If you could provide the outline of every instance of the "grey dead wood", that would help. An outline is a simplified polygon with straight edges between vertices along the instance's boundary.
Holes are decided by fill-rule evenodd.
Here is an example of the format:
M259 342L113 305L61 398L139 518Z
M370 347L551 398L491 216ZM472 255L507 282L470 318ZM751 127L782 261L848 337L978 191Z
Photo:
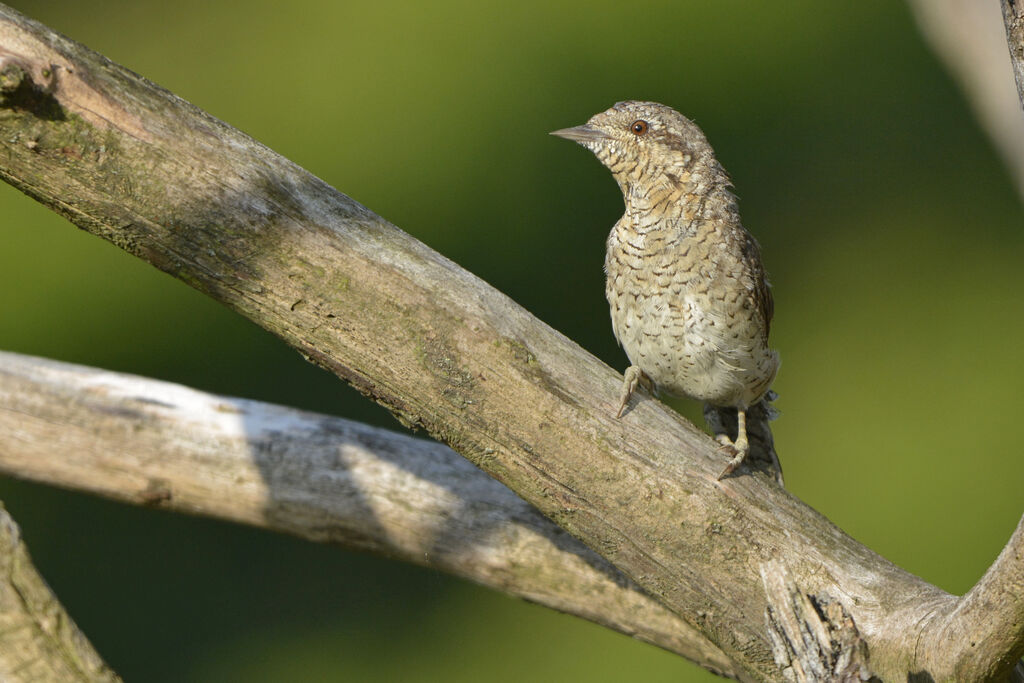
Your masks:
M102 660L66 612L33 565L17 524L0 504L0 681L11 683L112 683L121 680Z
M870 670L885 681L928 676L936 680L1006 679L1024 650L1022 522L1000 558L965 598L954 597L909 574L852 539L755 468L718 483L724 457L711 439L654 399L639 401L626 421L612 416L622 377L479 279L245 135L125 69L5 7L0 15L0 177L80 226L195 287L286 340L307 358L353 384L411 426L422 428L489 473L598 553L714 643L746 677L784 681L764 619L770 600L761 572L768 562L780 563L799 591L839 602L867 645Z
M732 662L696 630L652 599L606 561L538 513L530 505L444 445L337 418L249 400L213 395L170 383L0 351L0 472L28 480L92 493L120 501L242 523L379 554L436 569L595 622L684 656L719 674L736 676Z
M872 676L868 662L868 651L866 642L847 612L839 602L827 596L812 596L805 593L787 576L784 564L771 562L762 566L762 578L770 602L765 615L767 630L772 641L776 662L786 679L802 683L810 681L878 681Z

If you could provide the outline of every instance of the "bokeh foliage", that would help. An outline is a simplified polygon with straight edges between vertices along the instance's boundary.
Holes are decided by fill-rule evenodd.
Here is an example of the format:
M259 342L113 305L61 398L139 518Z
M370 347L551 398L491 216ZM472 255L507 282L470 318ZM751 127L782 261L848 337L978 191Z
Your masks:
M966 591L998 553L1022 511L1018 414L1024 382L1024 213L1002 168L949 78L923 44L905 7L898 3L572 2L293 3L127 0L94 2L15 2L16 8L167 87L289 157L492 283L617 368L625 365L611 335L600 270L605 235L622 208L611 177L587 152L545 133L580 122L619 99L654 99L674 106L701 124L735 182L745 222L761 242L777 297L773 341L782 354L776 436L790 488L857 538L897 563L952 592ZM713 680L685 661L596 627L416 568L235 526L138 509L4 479L0 495L21 525L38 566L102 654L129 681L326 681ZM6 186L0 188L0 348L178 381L215 392L268 400L400 428L389 416L252 325L172 279L83 232ZM674 404L695 418L695 405Z

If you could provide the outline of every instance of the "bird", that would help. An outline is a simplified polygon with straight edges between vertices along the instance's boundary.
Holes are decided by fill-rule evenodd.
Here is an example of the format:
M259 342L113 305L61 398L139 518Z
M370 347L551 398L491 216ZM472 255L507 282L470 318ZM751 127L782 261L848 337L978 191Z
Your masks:
M610 170L623 195L626 210L608 235L604 268L613 332L629 359L616 415L620 419L640 384L656 395L662 392L705 402L705 415L718 409L736 409L736 438L731 438L720 419L708 422L732 457L718 480L735 471L748 455L747 412L767 397L779 366L779 354L768 346L774 303L757 241L742 225L731 181L699 126L675 110L657 102L623 101L590 118L584 125L554 131L550 134L571 140L590 150Z

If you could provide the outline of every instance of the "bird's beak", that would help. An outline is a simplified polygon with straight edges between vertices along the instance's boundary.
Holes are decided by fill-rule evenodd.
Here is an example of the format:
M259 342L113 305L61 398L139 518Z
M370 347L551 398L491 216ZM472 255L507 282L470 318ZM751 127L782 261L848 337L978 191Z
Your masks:
M599 142L608 139L609 136L604 132L587 124L578 126L554 131L549 134L575 141L580 143L595 142Z

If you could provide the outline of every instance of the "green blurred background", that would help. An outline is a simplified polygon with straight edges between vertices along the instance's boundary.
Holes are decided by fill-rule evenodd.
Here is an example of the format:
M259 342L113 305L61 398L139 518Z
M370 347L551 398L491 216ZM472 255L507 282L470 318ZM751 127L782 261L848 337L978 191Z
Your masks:
M112 2L17 2L16 8L159 83L272 147L490 282L615 367L626 364L611 335L601 270L605 234L621 212L621 198L608 172L586 151L546 132L579 123L620 99L654 99L677 108L701 124L735 182L745 223L761 242L777 300L773 342L782 354L776 434L790 489L867 546L955 594L968 590L998 553L1022 513L1019 434L1024 324L1024 214L1009 179L953 83L922 41L906 6L892 1L752 3L733 2L403 3L124 0ZM20 524L38 566L84 631L116 670L135 681L520 681L718 680L686 661L603 629L421 569L240 527L115 504L72 493L0 478L0 496ZM85 234L7 186L0 187L3 244L0 265L0 348L171 380L215 392L278 402L401 429L390 416L240 317L97 238Z

